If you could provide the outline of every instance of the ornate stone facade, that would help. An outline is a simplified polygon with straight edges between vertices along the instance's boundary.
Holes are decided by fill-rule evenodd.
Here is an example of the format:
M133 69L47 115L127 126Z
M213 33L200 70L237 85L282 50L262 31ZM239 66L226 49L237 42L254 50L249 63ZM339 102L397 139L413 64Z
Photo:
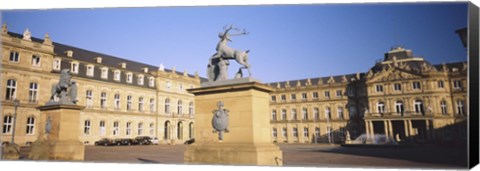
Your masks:
M49 101L52 86L58 82L59 74L62 69L69 69L78 86L78 105L87 107L80 114L81 127L80 140L86 144L92 144L103 137L114 138L133 138L140 135L158 137L161 143L181 143L193 137L194 117L194 108L193 95L188 93L186 89L200 86L201 78L197 74L193 75L126 60L57 43L51 41L47 34L44 40L32 37L25 40L21 34L2 32L2 38L1 85L0 97L2 105L2 128L1 137L2 141L10 140L13 127L12 123L14 110L13 99L20 99L17 115L15 142L21 146L36 140L39 132L39 111L36 107L41 106Z

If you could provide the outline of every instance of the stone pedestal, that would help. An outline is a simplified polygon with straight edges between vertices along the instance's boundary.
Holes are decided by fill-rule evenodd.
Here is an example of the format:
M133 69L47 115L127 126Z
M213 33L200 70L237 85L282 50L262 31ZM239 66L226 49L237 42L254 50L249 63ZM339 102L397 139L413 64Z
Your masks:
M78 138L81 131L80 118L80 111L85 107L68 104L56 104L54 105L49 105L38 107L41 112L39 128L39 136L36 142L33 143L28 157L35 160L73 160L84 161L84 145ZM51 125L50 132L47 132L47 125Z
M185 153L184 159L186 163L197 164L222 164L245 165L269 165L273 166L282 165L282 153L278 146L271 142L271 129L269 115L269 92L273 91L270 87L248 78L240 79L228 80L206 85L204 84L201 88L189 89L189 92L195 94L195 143L189 145ZM219 140L218 133L214 133L212 125L213 110L217 109L217 103L223 100L225 109L229 109L229 124L228 128L229 132L223 134L223 141Z

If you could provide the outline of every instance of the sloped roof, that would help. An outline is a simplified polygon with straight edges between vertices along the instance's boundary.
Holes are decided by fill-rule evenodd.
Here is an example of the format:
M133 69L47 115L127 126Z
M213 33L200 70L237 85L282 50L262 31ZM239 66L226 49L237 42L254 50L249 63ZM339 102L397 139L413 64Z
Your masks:
M349 83L350 82L352 78L356 78L357 73L353 73L355 74L351 74L341 75L331 76L335 82L336 83L341 83L343 80L344 75ZM319 80L323 81L322 82L322 84L329 84L327 83L330 78L330 76L326 77L324 77L310 78L311 85L318 85ZM297 82L300 81L301 86L306 86L308 79L307 77L307 79L291 80L288 81L290 87L295 87L297 86ZM280 88L284 88L286 87L287 81L282 81L280 82L274 82L266 83L270 86L276 88L278 83L280 84ZM360 75L360 79L363 79L365 74L366 73L359 73Z

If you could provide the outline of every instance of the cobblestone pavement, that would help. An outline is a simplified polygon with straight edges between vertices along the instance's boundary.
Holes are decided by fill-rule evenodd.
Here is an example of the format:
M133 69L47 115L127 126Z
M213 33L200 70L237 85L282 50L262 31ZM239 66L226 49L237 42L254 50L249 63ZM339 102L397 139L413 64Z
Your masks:
M466 152L465 148L439 147L346 147L327 145L280 145L283 152L284 166L330 167L362 167L391 168L443 168L448 169L461 168L466 166ZM153 145L149 146L110 146L106 147L100 146L86 146L85 151L85 162L89 162L126 163L151 163L174 164L183 164L183 154L188 145Z

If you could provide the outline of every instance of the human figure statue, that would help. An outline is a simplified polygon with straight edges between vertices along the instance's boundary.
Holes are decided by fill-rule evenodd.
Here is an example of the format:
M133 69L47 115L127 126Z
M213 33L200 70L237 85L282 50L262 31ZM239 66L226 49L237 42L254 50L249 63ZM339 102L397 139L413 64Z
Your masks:
M75 104L77 101L76 97L77 95L77 87L73 80L72 82L71 79L70 70L68 69L62 69L60 73L60 77L59 82L55 85L52 86L51 96L50 97L50 101L46 104L53 103L54 103L55 97L59 97L59 102L57 103L64 104L64 103Z
M249 33L245 30L236 34L228 33L232 30L239 31L241 29L235 28L231 25L230 27L224 27L224 32L220 32L219 35L220 40L216 47L216 53L209 58L209 63L207 67L207 70L209 81L215 81L222 80L226 77L218 77L219 74L222 74L222 72L215 72L215 69L222 60L217 60L220 58L228 60L235 60L239 64L243 66L239 69L247 69L250 76L251 74L250 70L251 66L248 62L248 56L249 50L245 51L241 51L231 48L227 45L228 41L233 42L230 38L232 36L246 35Z
M50 134L52 127L52 121L50 116L48 116L45 127L45 134Z

